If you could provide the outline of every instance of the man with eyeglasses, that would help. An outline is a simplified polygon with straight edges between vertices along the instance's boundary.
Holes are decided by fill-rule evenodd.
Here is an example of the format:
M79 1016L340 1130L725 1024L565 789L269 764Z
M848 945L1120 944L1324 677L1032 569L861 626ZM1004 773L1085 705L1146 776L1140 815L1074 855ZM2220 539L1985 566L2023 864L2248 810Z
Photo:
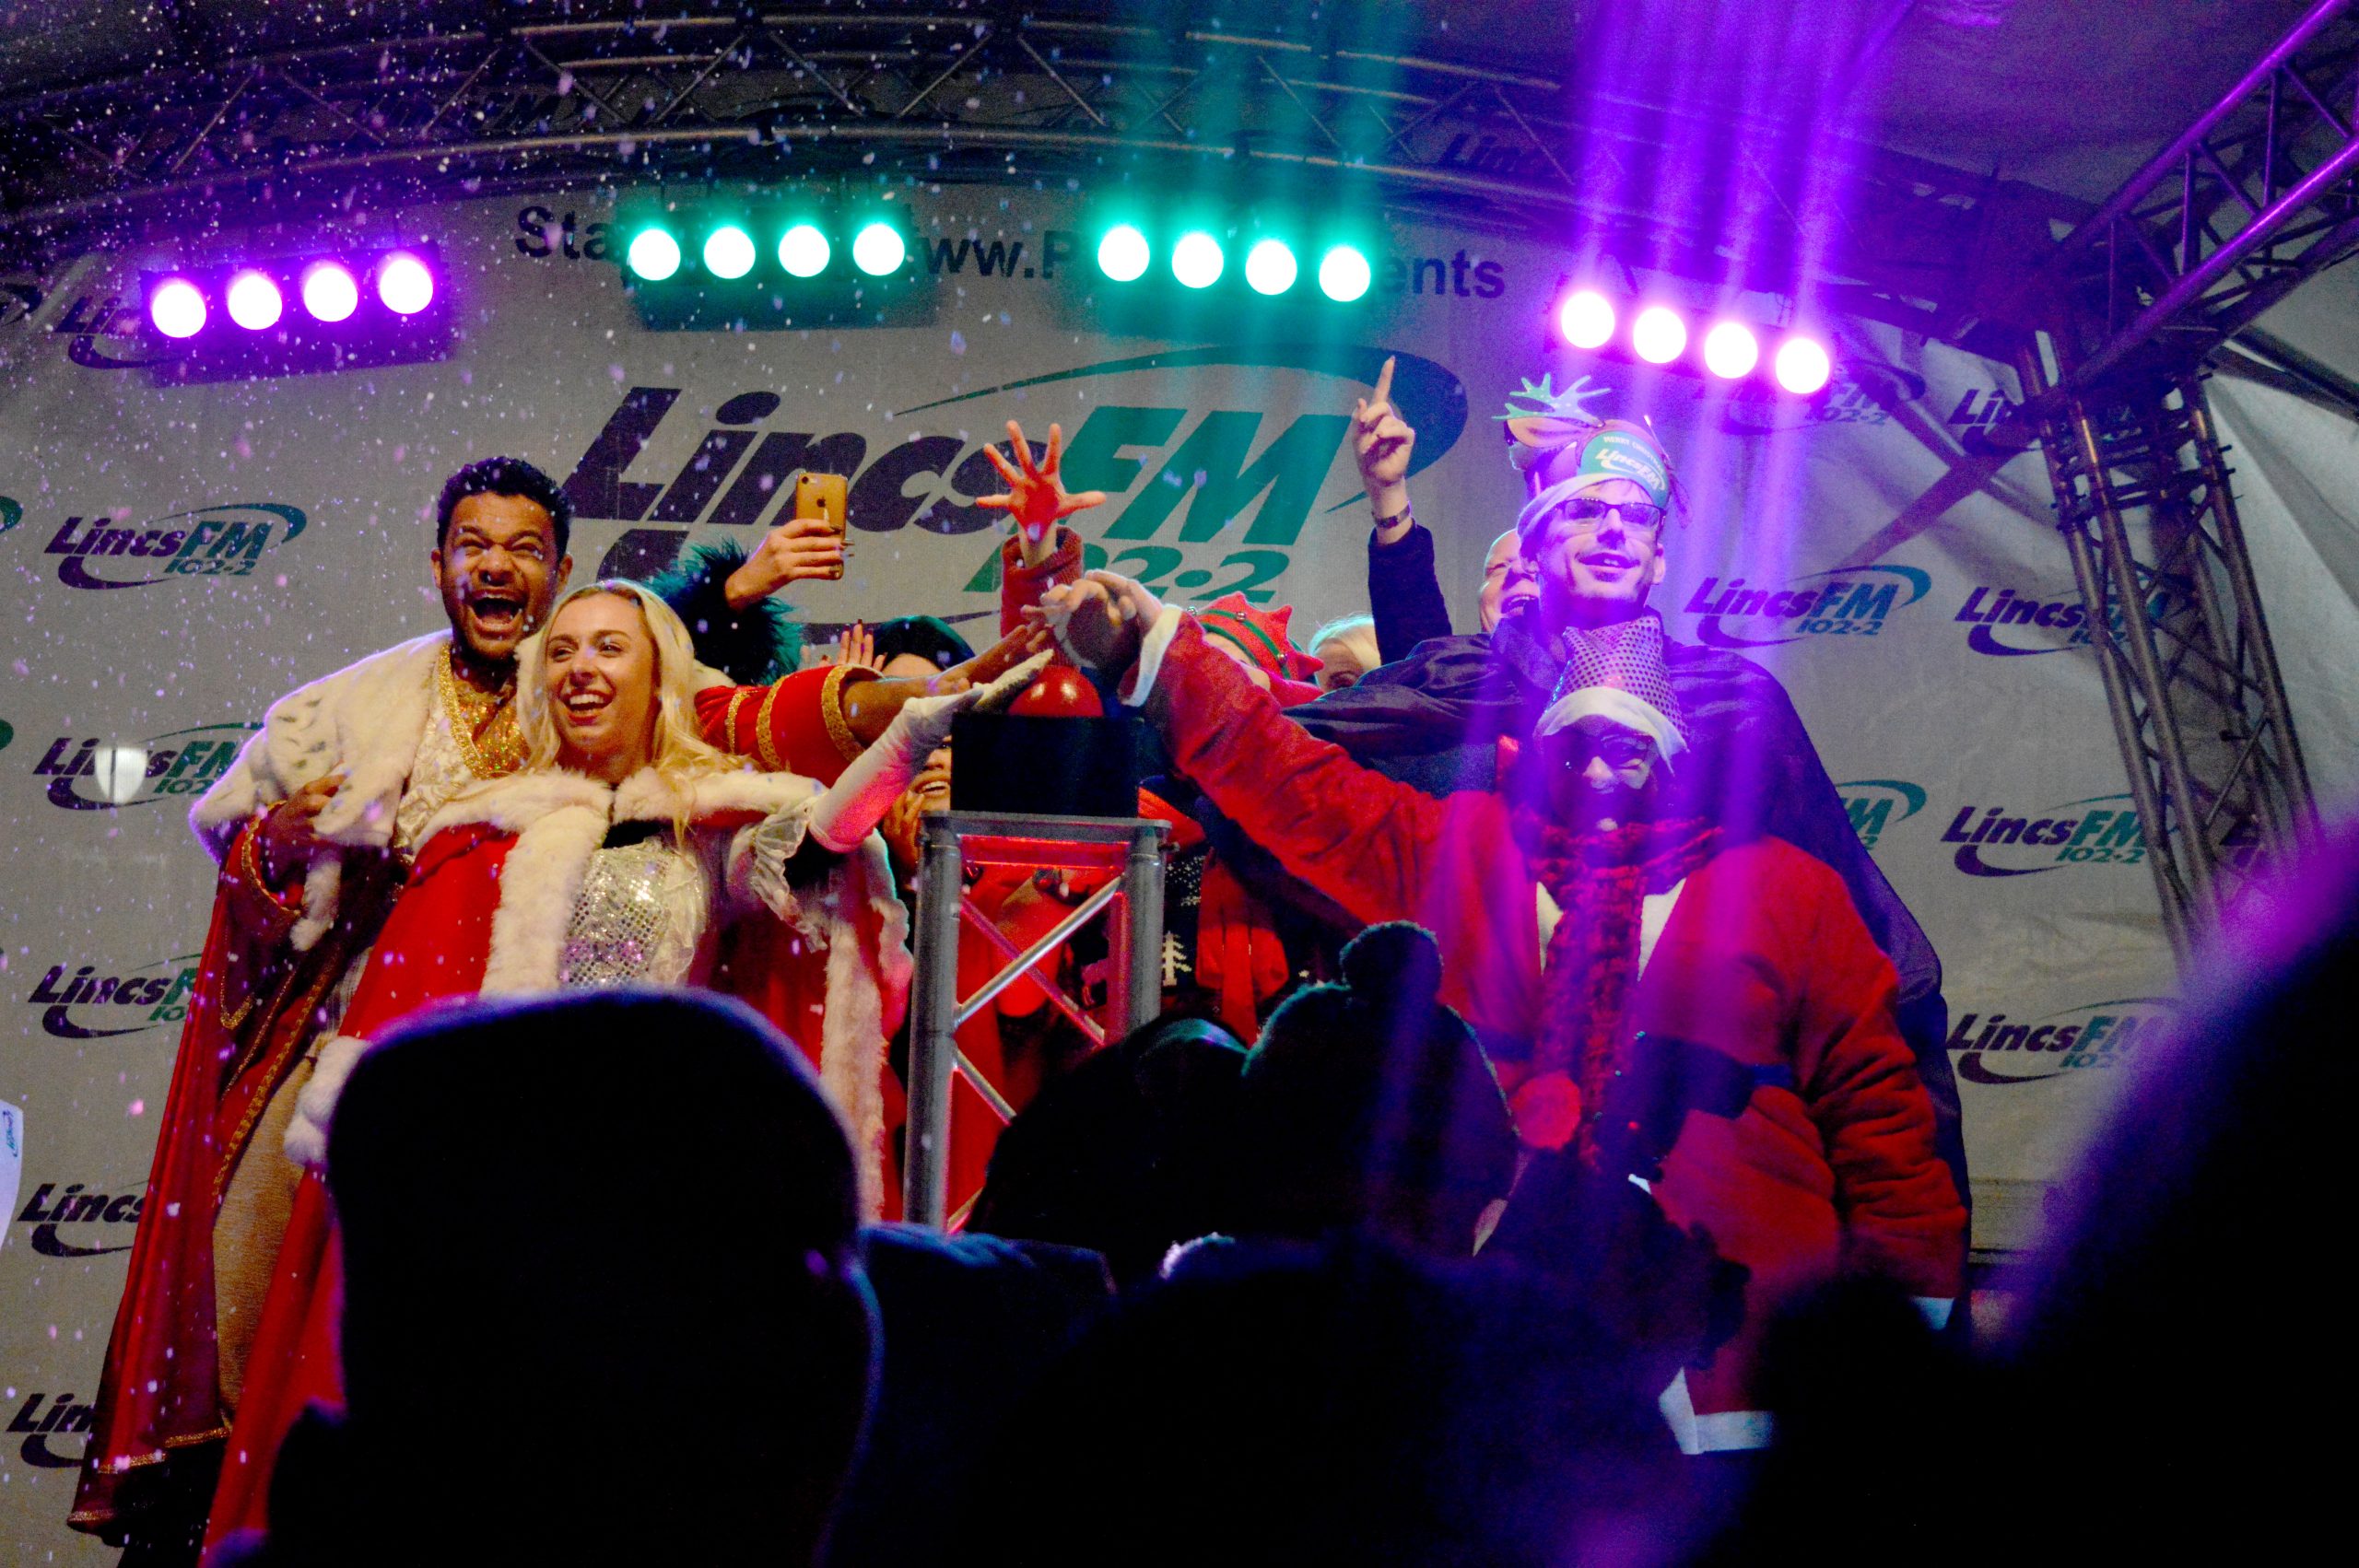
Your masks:
M1536 576L1537 597L1475 635L1429 637L1348 689L1290 710L1287 717L1377 769L1436 793L1492 787L1501 759L1531 738L1568 666L1572 634L1650 625L1661 638L1666 674L1695 730L1696 794L1731 832L1775 835L1825 863L1843 879L1871 934L1899 973L1899 1021L1937 1113L1942 1153L1964 1194L1966 1176L1954 1078L1947 1057L1941 965L1930 940L1858 840L1845 808L1786 692L1766 670L1735 653L1676 641L1665 635L1648 595L1664 578L1666 546L1684 514L1671 458L1649 428L1590 414L1592 388L1555 394L1545 381L1520 392L1502 420L1510 462L1524 478L1527 498L1514 531L1521 559ZM1412 516L1405 478L1416 433L1391 405L1382 385L1356 409L1355 449L1379 532L1424 533ZM1371 544L1372 588L1384 543ZM1242 853L1232 858L1250 874L1256 864Z

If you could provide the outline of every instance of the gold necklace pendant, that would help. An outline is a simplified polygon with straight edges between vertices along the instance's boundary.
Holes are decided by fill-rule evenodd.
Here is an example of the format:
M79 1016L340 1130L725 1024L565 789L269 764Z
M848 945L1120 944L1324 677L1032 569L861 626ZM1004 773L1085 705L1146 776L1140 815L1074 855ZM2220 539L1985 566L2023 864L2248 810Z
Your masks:
M502 691L480 692L459 678L456 670L457 650L455 641L438 666L438 687L452 736L471 771L480 779L503 777L520 770L525 760L524 743L517 719L512 679Z

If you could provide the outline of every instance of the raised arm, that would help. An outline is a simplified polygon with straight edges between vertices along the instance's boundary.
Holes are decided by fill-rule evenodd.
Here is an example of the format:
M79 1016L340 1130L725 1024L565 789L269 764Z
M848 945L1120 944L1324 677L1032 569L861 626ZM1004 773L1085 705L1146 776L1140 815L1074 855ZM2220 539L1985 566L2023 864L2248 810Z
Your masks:
M1447 837L1448 806L1359 765L1339 747L1314 739L1285 719L1273 697L1251 684L1236 663L1209 645L1194 617L1163 606L1136 583L1107 572L1092 572L1079 583L1050 591L1040 614L1064 628L1067 644L1080 661L1106 670L1125 669L1124 699L1158 729L1176 767L1249 837L1271 851L1285 868L1365 922L1418 917L1432 854Z
M1382 661L1389 663L1403 657L1422 640L1451 635L1450 616L1436 573L1432 535L1414 521L1405 481L1416 435L1390 403L1394 359L1387 357L1370 397L1356 402L1353 425L1354 454L1372 509L1367 569L1368 598Z
M1017 421L1007 422L1011 458L987 446L984 454L1009 486L1007 492L978 497L976 506L1009 513L1014 535L1002 547L1002 633L1009 635L1024 624L1024 610L1036 605L1048 588L1074 580L1081 574L1082 554L1079 537L1063 521L1107 499L1104 491L1066 492L1060 472L1064 445L1060 424L1050 425L1047 445L1037 459Z

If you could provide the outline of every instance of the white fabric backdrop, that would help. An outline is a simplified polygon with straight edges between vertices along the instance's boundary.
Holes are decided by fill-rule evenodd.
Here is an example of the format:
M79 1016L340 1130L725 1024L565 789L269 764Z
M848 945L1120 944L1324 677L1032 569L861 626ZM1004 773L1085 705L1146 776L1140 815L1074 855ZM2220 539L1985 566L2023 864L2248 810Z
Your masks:
M904 481L874 480L860 522L965 501L944 482L1013 415L1037 439L1058 418L1116 501L1087 521L1122 565L1185 600L1247 578L1297 609L1296 628L1364 607L1365 514L1339 423L1387 350L1418 357L1401 379L1429 467L1413 481L1462 626L1470 626L1480 556L1520 499L1492 420L1526 377L1604 383L1603 412L1653 417L1681 461L1696 504L1659 601L1675 636L1740 645L1784 680L1879 860L1940 947L1960 1047L2024 1025L2054 1049L1958 1050L1984 1245L2018 1237L2173 984L2095 666L2066 626L2076 597L2034 453L1899 544L1884 532L1996 418L2012 380L1992 365L1878 328L1845 328L1847 373L1814 416L1709 395L1698 381L1583 362L1547 330L1563 262L1537 249L1413 227L1391 232L1385 257L1420 285L1246 339L1267 353L1137 363L1211 336L1128 337L1101 331L1080 256L1041 277L1051 230L1078 235L1091 215L1051 193L955 191L905 196L921 239L1025 246L983 276L974 249L933 279L933 319L914 327L657 332L643 326L612 262L578 255L614 210L591 192L373 216L358 233L440 242L464 335L437 364L179 387L135 367L137 257L91 256L41 280L37 307L0 317L0 1095L23 1106L29 1154L0 1273L0 1548L12 1561L97 1559L61 1522L146 1174L212 879L182 810L273 696L441 620L425 574L434 491L464 461L511 451L565 477L634 387L678 393L621 482L668 486L711 430L837 438L814 462L863 472L906 443ZM2322 789L2348 792L2359 706L2346 676L2359 636L2353 427L2276 392L2223 382L2217 400L2298 717ZM815 622L925 612L988 620L993 594L975 582L994 534L860 527L849 578L793 595ZM213 524L178 572L156 556L68 556L96 519L153 535ZM172 755L119 807L76 766L86 742ZM1965 842L1993 813L2052 824L2040 848ZM1745 590L1777 590L1810 614L1711 614ZM584 521L574 553L591 572L628 523ZM2006 597L2050 607L2026 624L1982 621ZM1687 285L1640 277L1651 293L1703 303Z

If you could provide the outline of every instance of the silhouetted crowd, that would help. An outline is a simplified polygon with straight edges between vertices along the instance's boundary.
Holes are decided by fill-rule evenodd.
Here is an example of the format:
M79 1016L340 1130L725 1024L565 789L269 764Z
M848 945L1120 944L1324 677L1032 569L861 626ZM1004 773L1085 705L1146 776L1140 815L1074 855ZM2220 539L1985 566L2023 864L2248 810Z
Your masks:
M289 1438L272 1492L272 1533L229 1554L238 1563L476 1562L1677 1563L2189 1560L2214 1549L2271 1560L2307 1536L2326 1498L2338 1293L2311 1273L2316 1223L2303 1201L2353 1083L2341 977L2359 957L2359 839L2347 836L2259 907L2219 954L2173 1047L2151 1058L2062 1189L2072 1202L2001 1291L2004 1326L1970 1349L1874 1277L1837 1276L1784 1310L1765 1355L1774 1441L1738 1469L1702 1469L1673 1444L1657 1397L1679 1368L1708 1363L1730 1328L1725 1270L1624 1178L1572 1182L1545 1234L1471 1241L1512 1169L1513 1142L1463 1024L1436 1001L1433 943L1409 927L1377 927L1351 944L1343 980L1288 1000L1250 1051L1204 1021L1159 1022L1061 1077L1007 1129L966 1234L858 1223L851 1151L801 1054L738 1006L634 991L464 1009L401 1030L354 1073L334 1129L328 1167L346 1235L347 1410L308 1415ZM1397 1136L1384 1106L1412 1083L1455 1112Z

